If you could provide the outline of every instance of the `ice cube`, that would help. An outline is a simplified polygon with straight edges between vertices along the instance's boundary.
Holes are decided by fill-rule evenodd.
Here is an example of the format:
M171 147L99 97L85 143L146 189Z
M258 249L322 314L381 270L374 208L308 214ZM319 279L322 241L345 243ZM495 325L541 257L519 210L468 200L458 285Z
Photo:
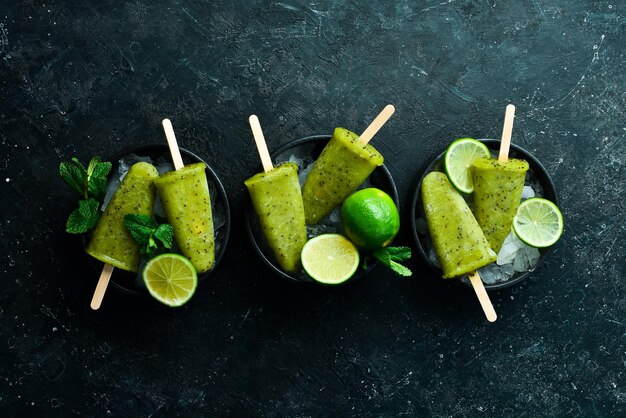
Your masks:
M539 260L540 256L540 252L537 248L529 247L527 245L527 249L526 249L528 256L529 261L530 269L533 269L537 264Z
M505 277L502 272L500 268L496 265L492 263L484 267L479 269L478 272L482 281L487 284L493 284L504 279Z
M523 189L521 197L522 200L528 199L534 197L535 197L535 193L534 189L530 186L524 186Z
M519 272L523 272L528 271L534 267L537 263L540 256L539 249L531 247L525 244L524 243L519 250L513 264L515 271Z
M299 171L298 175L300 184L301 186L303 185L311 170L313 166L313 161L309 159L300 160L302 165L299 165Z
M511 277L515 273L512 262L501 266L500 267L503 273L507 278L507 279Z
M165 173L165 172L172 171L173 167L164 157L160 157L156 162L155 166L157 170L159 175L161 175Z
M513 261L519 248L524 244L517 238L515 234L511 231L507 236L498 254L497 263L499 265L503 265L509 263Z
M297 167L301 167L303 166L303 162L301 158L299 158L294 155L290 155L288 162L294 163L299 166Z
M522 272L527 271L530 267L530 265L527 252L525 251L518 251L518 253L513 262L513 267L516 272Z
M131 165L126 158L123 158L119 160L118 167L118 173L120 174L119 179L121 181L125 175Z

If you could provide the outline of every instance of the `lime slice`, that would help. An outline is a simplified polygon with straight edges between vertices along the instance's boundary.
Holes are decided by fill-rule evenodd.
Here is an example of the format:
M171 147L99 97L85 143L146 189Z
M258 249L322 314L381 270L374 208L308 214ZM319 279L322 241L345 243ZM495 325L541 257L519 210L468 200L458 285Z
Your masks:
M513 229L518 238L528 245L539 248L547 247L553 245L560 237L563 231L564 226L562 214L556 205L548 200L540 198L532 198L526 200L520 204L516 215L513 221Z
M471 138L462 138L456 140L449 145L444 156L444 169L452 185L461 192L469 194L474 191L470 168L473 161L479 158L491 158L490 152L486 145L479 141Z
M186 258L177 254L169 253L160 255L148 261L143 271L143 279L151 295L160 302L171 307L183 306L193 295L197 286L197 275L196 270L191 262Z
M358 267L359 263L359 253L355 245L344 236L337 234L323 234L309 240L303 248L301 255L302 265L306 272L315 280L321 283L328 284L339 284L347 280L354 274Z

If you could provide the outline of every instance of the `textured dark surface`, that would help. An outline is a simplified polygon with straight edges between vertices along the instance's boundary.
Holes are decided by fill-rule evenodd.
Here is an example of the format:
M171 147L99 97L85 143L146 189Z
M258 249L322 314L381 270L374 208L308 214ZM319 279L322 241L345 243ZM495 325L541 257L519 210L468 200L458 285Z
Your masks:
M625 8L624 1L371 1L340 2L182 1L3 1L0 10L1 263L0 300L0 410L3 416L195 416L199 415L270 416L624 416L626 412L625 158L626 54ZM298 286L275 279L249 247L242 224L243 180L260 166L246 121L252 111L260 115L271 150L298 137L330 133L337 124L360 132L386 103L396 104L397 112L375 141L395 179L405 204L416 174L452 140L461 136L498 137L506 103L518 105L513 140L540 158L552 174L560 193L567 230L548 261L528 280L514 288L491 294L500 320L488 325L470 289L433 278L419 259L412 262L415 278L399 279L380 269L352 285L333 289ZM180 144L205 158L225 181L235 219L228 252L210 283L205 281L190 304L177 311L111 291L98 313L87 307L97 277L78 241L63 231L75 197L56 175L59 162L75 155L84 160L95 154L107 155L127 146L164 140L159 121L166 116L173 120ZM400 242L411 243L406 216Z

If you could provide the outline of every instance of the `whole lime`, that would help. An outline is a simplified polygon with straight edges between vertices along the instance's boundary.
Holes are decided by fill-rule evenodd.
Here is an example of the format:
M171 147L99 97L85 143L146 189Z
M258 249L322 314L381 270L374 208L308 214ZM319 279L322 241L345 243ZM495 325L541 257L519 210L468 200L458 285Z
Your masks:
M392 198L381 190L374 188L366 188L354 193L345 200L341 209L341 220L345 233L358 247L368 250L376 250L388 246L399 231L400 223L398 210Z

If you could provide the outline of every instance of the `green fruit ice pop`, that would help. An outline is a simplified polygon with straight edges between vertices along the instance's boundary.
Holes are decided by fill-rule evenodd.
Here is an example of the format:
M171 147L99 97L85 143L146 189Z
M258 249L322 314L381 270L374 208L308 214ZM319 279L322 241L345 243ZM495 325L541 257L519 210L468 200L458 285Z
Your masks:
M364 145L360 142L358 135L343 128L336 128L330 140L314 164L303 186L302 191L305 212L306 224L314 224L329 213L360 186L376 167L383 165L384 158L375 148L368 144Z
M520 202L525 180L525 176L529 166L525 160L517 159L509 159L505 161L482 158L475 160L472 164L471 170L474 187L474 214L480 226L492 249L498 253L506 237L510 233L513 220L517 212Z
M209 190L205 172L206 166L203 162L185 166L177 170L164 173L154 181L167 218L174 230L174 237L183 255L189 259L199 274L209 271L214 263L214 234L212 213Z
M431 172L423 179L421 192L426 218L434 248L443 271L443 279L453 278L473 272L477 269L495 261L497 256L491 248L475 218L464 199L453 187L444 173L438 172Z
M307 240L307 236L302 198L297 172L298 166L293 163L284 163L275 167L270 171L257 174L244 182L248 190L256 213L260 221L262 229L268 244L281 268L286 272L293 273L300 270L301 251Z
M99 220L92 234L90 241L86 248L86 252L97 259L117 268L137 273L140 256L139 247L124 225L124 216L128 214L140 214L148 216L152 216L155 198L154 179L158 177L158 172L154 166L145 162L139 162L132 165L118 188L113 195L108 205Z

